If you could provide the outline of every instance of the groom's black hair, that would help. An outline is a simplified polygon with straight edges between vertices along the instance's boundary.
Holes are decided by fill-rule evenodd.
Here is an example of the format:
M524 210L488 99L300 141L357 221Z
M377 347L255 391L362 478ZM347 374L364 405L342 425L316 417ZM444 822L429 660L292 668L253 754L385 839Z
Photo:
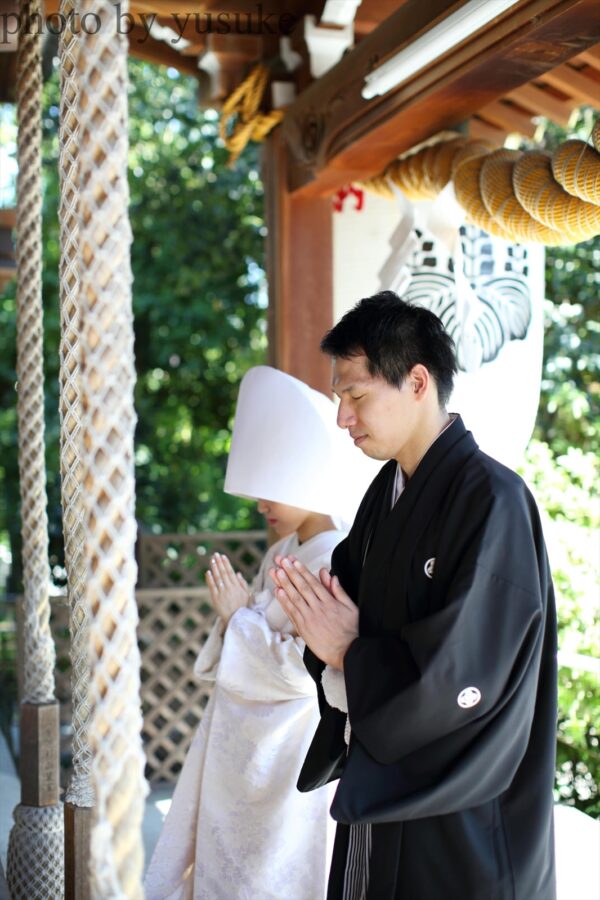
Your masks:
M329 356L346 359L356 355L366 355L368 372L373 376L379 376L393 386L400 387L412 368L418 364L424 365L435 379L440 406L445 407L452 392L454 377L457 371L454 343L435 314L423 307L406 303L393 291L383 291L359 301L324 337L320 349Z

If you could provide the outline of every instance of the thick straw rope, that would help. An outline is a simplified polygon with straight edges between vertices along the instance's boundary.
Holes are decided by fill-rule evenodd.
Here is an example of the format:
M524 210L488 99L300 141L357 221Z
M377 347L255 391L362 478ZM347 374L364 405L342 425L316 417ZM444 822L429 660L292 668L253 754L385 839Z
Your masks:
M583 241L600 233L600 207L567 193L552 177L552 165L550 156L542 152L533 151L525 154L515 163L512 180L516 196L522 207L538 220L558 233L566 236L572 242Z
M391 162L382 174L360 183L360 185L377 194L392 198L394 194L390 182L400 189L410 200L432 199L442 190L450 179L453 159L466 142L463 138L458 137L453 139L440 141L402 158Z
M600 157L596 151L584 142L579 140L569 140L560 145L552 156L551 165L554 178L565 191L573 196L600 206ZM596 125L596 129L600 124L600 120Z
M17 351L19 460L24 580L23 619L23 643L24 703L41 704L54 701L54 649L49 626L49 573L44 446L43 327L41 277L41 37L23 28L19 37L17 66L18 163L16 242L17 276ZM63 851L63 804L44 807L18 805L14 811L14 825L10 834L7 863L7 882L12 900L57 900L63 896L64 884ZM39 0L19 4L21 21L35 20L40 14Z
M600 226L591 205L600 206L600 119L592 131L592 146L581 141L567 140L555 150L551 158L551 166L545 168L544 184L541 180L541 168L536 153L521 154L516 151L493 149L487 142L467 141L460 136L438 141L391 162L382 173L359 184L382 197L394 197L393 185L398 188L411 200L416 201L435 198L451 179L457 199L467 213L467 220L494 235L513 241L531 241L550 245L585 240L600 233ZM523 188L526 183L535 183L536 200L532 195L532 188ZM515 180L518 171L519 187Z
M93 793L91 785L91 756L87 736L89 713L89 616L85 602L84 513L82 489L81 433L80 334L78 243L79 232L77 163L79 143L79 124L77 66L78 36L70 26L79 7L75 0L62 0L60 10L67 27L61 32L60 49L61 102L60 107L60 170L61 192L59 213L61 250L60 267L60 299L61 321L60 365L61 469L61 492L65 557L70 608L73 773L64 799L77 806L88 807L93 805Z
M140 656L136 640L137 610L134 590L136 581L133 446L135 419L133 403L134 373L130 253L131 234L127 215L128 197L127 168L127 39L117 33L113 3L108 0L86 0L81 5L82 17L92 12L102 23L95 35L81 35L80 72L80 212L83 428L84 490L87 526L85 599L90 611L91 713L89 729L95 802L91 839L91 889L94 900L136 900L144 895L141 882L143 858L141 827L147 788L143 775L145 761L141 743Z
M467 214L467 221L481 228L488 233L508 240L509 236L505 229L493 218L483 203L480 187L480 174L483 163L486 158L486 149L481 147L477 153L473 147L474 152L469 155L465 153L453 168L453 181L456 198Z
M264 94L269 82L269 71L266 66L257 65L250 74L226 100L223 104L220 122L220 135L230 154L230 164L233 165L249 141L263 141L270 132L281 121L284 110L273 110L268 113L259 113L259 108Z
M514 165L522 156L521 152L508 149L499 149L487 155L482 164L479 179L481 195L485 206L492 218L515 239L522 242L540 241L546 244L560 244L562 240L561 235L539 222L522 207L514 193L512 179Z

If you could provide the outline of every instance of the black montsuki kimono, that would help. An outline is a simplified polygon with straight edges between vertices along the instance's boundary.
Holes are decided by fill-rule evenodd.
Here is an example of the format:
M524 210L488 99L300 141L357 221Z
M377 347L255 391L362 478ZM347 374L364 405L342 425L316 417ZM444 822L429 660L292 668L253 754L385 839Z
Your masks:
M350 823L372 823L368 900L552 900L555 896L552 789L555 757L556 697L556 625L553 591L538 512L527 487L517 475L480 451L459 417L430 447L392 510L391 501L396 462L385 465L365 495L349 536L333 552L332 569L360 608L360 635L345 654L344 670L352 735L347 753L344 741L345 714L327 705L320 683L323 664L307 649L304 661L317 683L322 717L300 775L298 786L303 792L340 777L331 812L338 822L328 899L341 899Z

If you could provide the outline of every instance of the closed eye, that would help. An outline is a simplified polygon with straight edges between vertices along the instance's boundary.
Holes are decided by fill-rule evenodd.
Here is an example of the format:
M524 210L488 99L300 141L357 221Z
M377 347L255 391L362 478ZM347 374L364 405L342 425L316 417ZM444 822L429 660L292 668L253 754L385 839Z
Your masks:
M352 396L351 394L351 399L354 400L360 400L363 396L364 398L364 394L362 395L356 396Z

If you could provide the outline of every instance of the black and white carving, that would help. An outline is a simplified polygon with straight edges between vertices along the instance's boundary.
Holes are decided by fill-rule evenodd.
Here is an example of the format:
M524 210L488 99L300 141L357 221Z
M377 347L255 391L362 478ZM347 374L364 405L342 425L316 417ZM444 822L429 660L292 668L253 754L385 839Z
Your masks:
M407 264L411 277L402 297L409 302L426 307L439 316L455 343L459 368L470 373L496 358L506 343L526 339L532 318L532 299L528 276L528 247L492 239L476 226L462 225L455 255L449 256L446 246L431 234L417 229L413 232L418 242Z

